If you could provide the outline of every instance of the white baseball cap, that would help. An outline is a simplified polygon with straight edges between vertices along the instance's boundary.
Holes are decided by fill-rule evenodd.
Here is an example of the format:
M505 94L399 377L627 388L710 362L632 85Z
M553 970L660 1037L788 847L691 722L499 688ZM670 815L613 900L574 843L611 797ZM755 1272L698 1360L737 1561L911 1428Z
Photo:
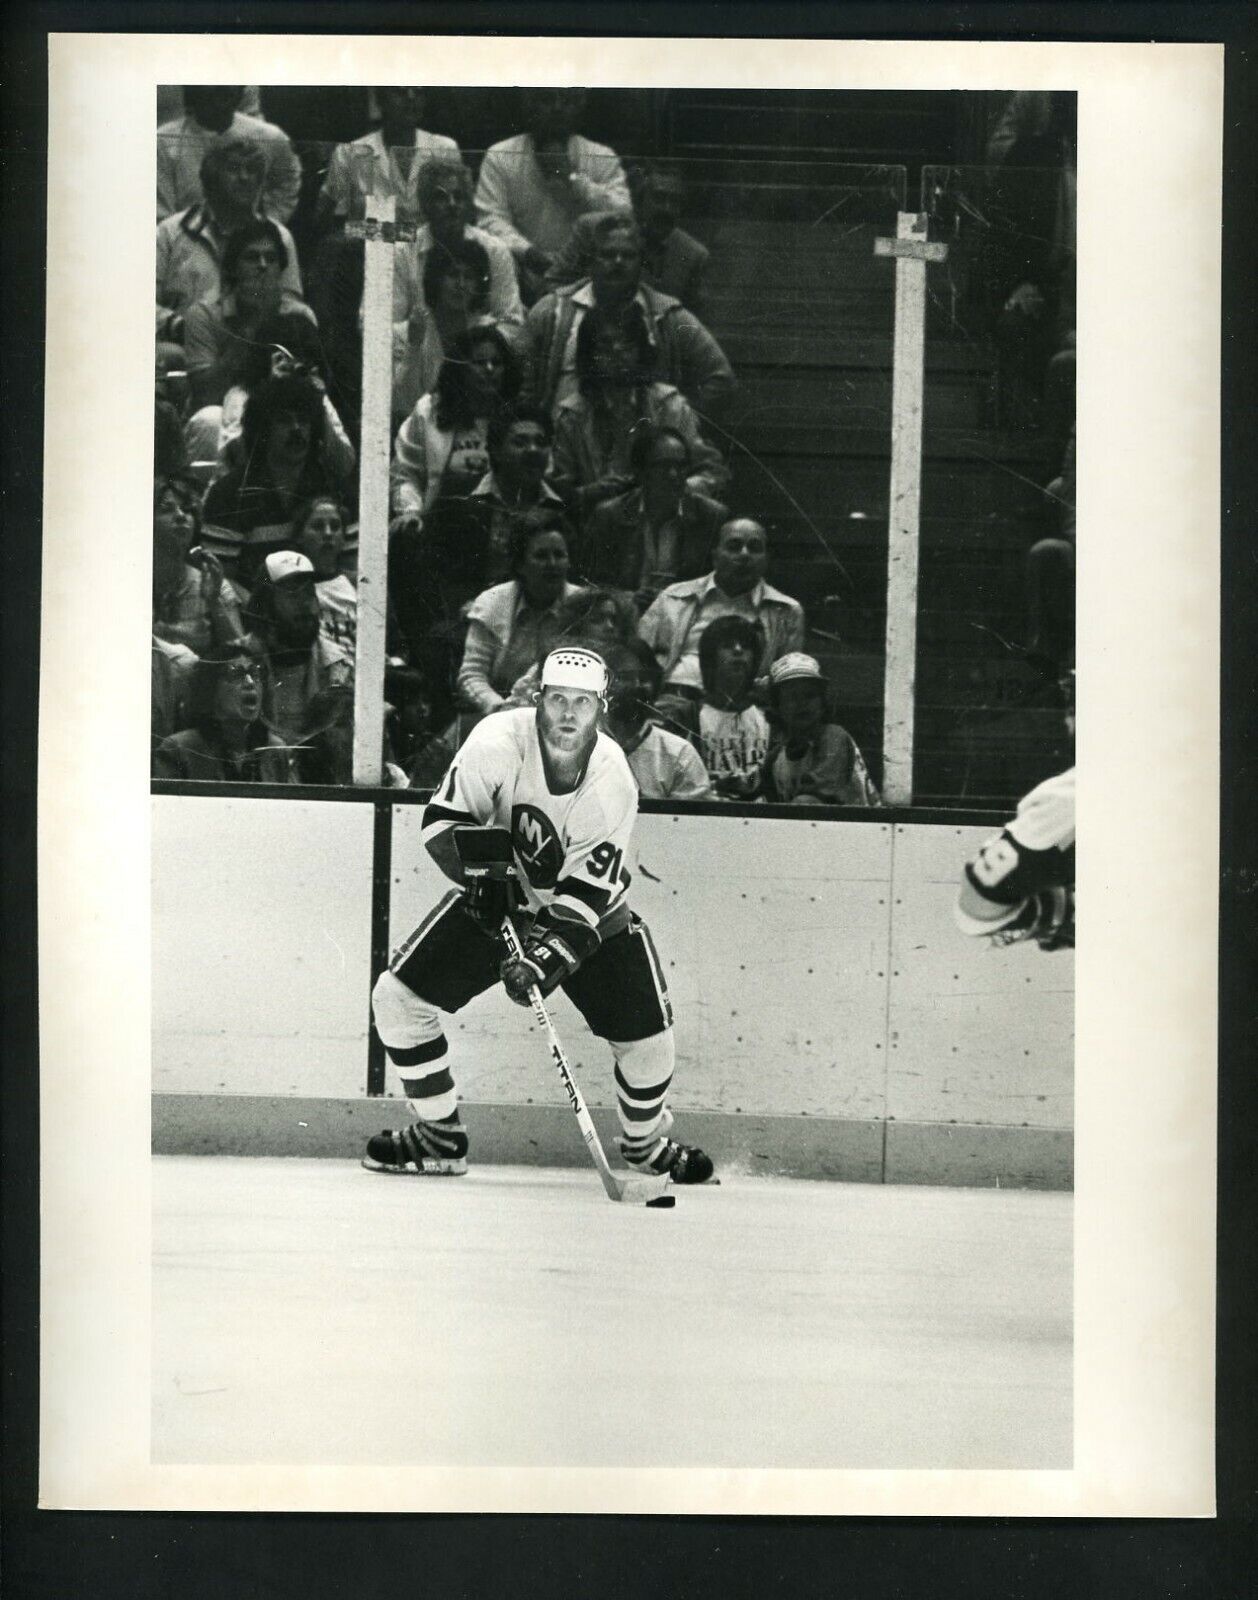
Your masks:
M558 687L588 691L601 696L606 696L608 681L608 669L602 657L593 651L577 647L563 647L550 652L543 662L541 677L541 688Z
M305 555L291 550L280 550L265 557L264 567L268 578L273 585L289 579L298 578L309 578L313 580L315 575L313 565Z
M817 660L808 654L801 652L791 652L781 657L771 664L769 672L770 684L775 687L785 682L795 680L807 680L825 682L824 675Z

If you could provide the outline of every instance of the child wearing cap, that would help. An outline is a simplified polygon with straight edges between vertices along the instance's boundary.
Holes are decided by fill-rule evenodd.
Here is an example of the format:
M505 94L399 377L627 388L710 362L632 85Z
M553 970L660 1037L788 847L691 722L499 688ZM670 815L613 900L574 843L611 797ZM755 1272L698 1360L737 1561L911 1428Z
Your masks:
M883 803L852 736L841 725L828 720L829 688L817 660L801 651L782 656L770 667L770 705L779 727L763 771L762 798L778 803L877 806Z
M307 555L285 548L267 555L261 565L259 580L246 606L245 619L250 625L249 647L265 665L265 720L287 745L297 746L304 739L309 702L321 690L353 682L353 663L348 653L322 633L315 571Z

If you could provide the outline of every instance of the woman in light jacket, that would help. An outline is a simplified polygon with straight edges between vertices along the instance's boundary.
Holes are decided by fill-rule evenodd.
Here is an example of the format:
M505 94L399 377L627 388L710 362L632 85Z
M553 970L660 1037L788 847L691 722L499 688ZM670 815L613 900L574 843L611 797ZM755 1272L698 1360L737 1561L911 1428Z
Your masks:
M549 649L558 627L557 606L580 587L568 581L569 555L567 537L556 527L532 527L525 524L513 531L510 553L511 578L482 592L469 606L467 638L457 680L458 700L464 709L484 714L496 710L505 703L514 684Z
M455 340L441 368L434 390L419 400L396 434L390 481L391 537L405 530L416 534L439 497L467 495L489 468L487 449L489 423L495 413L514 403L521 387L521 368L513 348L497 328L488 326L467 331Z

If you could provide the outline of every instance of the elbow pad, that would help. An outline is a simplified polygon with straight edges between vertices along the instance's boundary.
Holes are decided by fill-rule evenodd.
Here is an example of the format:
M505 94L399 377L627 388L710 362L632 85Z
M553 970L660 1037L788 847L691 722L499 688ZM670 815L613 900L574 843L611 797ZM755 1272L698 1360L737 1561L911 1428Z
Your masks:
M1061 884L1073 865L1073 851L1068 853L1055 847L1040 850L1032 849L1018 842L1006 828L986 841L975 856L965 867L965 882L976 897L995 906L1015 907L1041 889Z

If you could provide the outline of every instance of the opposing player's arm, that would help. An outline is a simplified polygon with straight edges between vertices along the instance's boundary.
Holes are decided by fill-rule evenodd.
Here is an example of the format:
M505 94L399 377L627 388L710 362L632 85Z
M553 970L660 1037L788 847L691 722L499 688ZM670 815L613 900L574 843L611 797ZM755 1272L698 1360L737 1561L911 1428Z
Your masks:
M1058 845L1035 849L1020 841L1008 827L986 841L974 858L966 864L954 914L958 926L966 935L992 937L1004 944L1034 937L1045 949L1073 946L1074 891L1068 880L1067 857Z

